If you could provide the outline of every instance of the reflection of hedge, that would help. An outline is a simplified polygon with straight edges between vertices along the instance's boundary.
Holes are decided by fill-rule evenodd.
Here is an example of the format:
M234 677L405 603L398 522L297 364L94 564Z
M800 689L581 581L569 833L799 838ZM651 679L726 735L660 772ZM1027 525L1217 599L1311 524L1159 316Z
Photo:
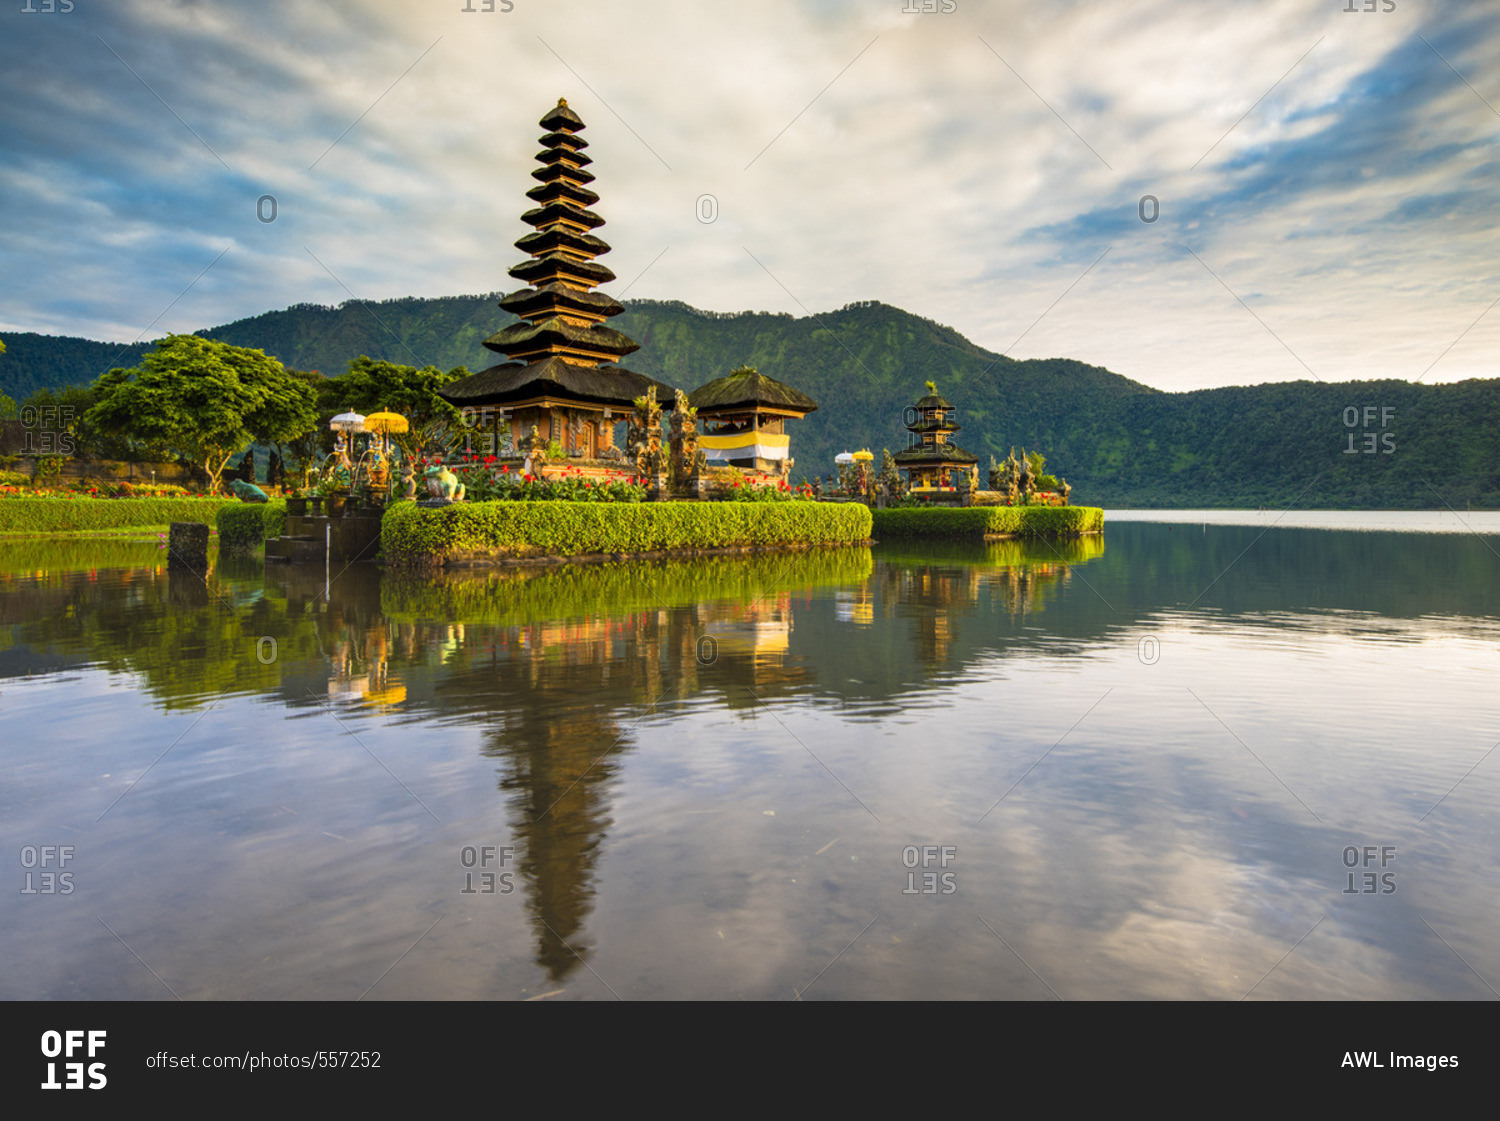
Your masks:
M386 561L396 564L441 564L457 559L485 559L767 546L861 543L870 537L870 513L863 505L796 502L770 504L679 502L632 504L481 502L426 509L406 500L389 506L382 523L382 546Z
M878 558L884 561L929 565L969 566L982 568L1017 567L1040 564L1084 564L1103 554L1106 541L1101 533L1066 538L1020 537L994 541L932 538L892 537L878 548Z
M45 571L50 573L83 570L156 567L168 563L164 542L144 534L134 540L129 537L79 537L75 538L11 536L0 539L0 574L12 573L23 574Z
M1103 530L1103 509L1076 506L1060 507L1030 506L1026 507L909 508L878 510L873 514L873 532L878 537L959 537L980 538L989 534L1008 534L1024 537L1060 537L1099 532Z
M242 548L254 548L268 538L282 535L285 529L286 509L284 500L264 503L249 503L237 501L221 507L216 517L221 547Z
M726 600L748 605L774 593L813 586L857 584L868 578L874 565L869 548L855 547L811 550L793 555L771 554L660 560L635 560L597 564L518 568L445 574L387 573L381 583L381 612L394 621L514 625L600 614L619 615L668 606Z
M19 496L0 499L0 533L17 532L58 532L99 530L135 526L158 526L174 522L196 522L213 525L216 513L228 500L216 498L111 499Z

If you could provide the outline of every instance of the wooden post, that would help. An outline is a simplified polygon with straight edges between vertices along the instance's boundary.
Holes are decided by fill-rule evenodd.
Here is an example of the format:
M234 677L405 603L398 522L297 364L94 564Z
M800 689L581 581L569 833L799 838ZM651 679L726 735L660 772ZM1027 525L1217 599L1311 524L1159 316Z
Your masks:
M168 568L204 573L208 568L207 555L209 528L206 524L193 522L172 522L169 527L168 544Z

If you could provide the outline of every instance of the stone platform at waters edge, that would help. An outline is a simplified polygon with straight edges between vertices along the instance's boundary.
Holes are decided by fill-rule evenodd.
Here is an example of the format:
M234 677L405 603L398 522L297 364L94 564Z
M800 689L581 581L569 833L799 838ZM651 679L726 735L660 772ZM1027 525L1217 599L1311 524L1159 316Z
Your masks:
M380 516L347 516L331 519L325 516L289 516L286 520L286 532L280 537L268 539L265 546L266 561L310 563L347 563L376 560L379 550L381 520Z

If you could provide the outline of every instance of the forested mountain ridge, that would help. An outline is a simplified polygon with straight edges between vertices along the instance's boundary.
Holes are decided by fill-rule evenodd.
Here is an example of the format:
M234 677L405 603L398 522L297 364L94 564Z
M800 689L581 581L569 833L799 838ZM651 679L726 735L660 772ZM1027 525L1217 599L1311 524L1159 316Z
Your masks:
M846 449L905 446L902 412L931 379L957 408L958 443L987 461L1017 446L1045 452L1048 466L1073 483L1075 500L1100 505L1393 508L1500 507L1500 378L1431 386L1398 381L1327 384L1302 381L1176 393L1158 391L1102 368L1063 358L1016 361L986 351L950 328L875 301L815 315L704 312L677 301L636 300L610 324L643 344L623 365L688 390L747 362L809 394L821 403L817 412L790 426L796 476L831 472L833 455ZM337 375L359 354L406 364L480 369L499 360L480 343L515 318L499 310L492 295L348 302L336 308L304 304L197 332L207 337L264 350L293 367ZM0 359L0 389L19 401L36 388L87 382L108 367L134 364L147 343L130 349L80 339L0 332L10 351Z

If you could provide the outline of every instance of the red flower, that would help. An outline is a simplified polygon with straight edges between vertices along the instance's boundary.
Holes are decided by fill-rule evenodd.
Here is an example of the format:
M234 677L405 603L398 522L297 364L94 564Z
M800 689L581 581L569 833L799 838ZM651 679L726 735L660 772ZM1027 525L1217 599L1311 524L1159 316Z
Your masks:
M510 469L508 465L502 465L502 474L508 474Z

